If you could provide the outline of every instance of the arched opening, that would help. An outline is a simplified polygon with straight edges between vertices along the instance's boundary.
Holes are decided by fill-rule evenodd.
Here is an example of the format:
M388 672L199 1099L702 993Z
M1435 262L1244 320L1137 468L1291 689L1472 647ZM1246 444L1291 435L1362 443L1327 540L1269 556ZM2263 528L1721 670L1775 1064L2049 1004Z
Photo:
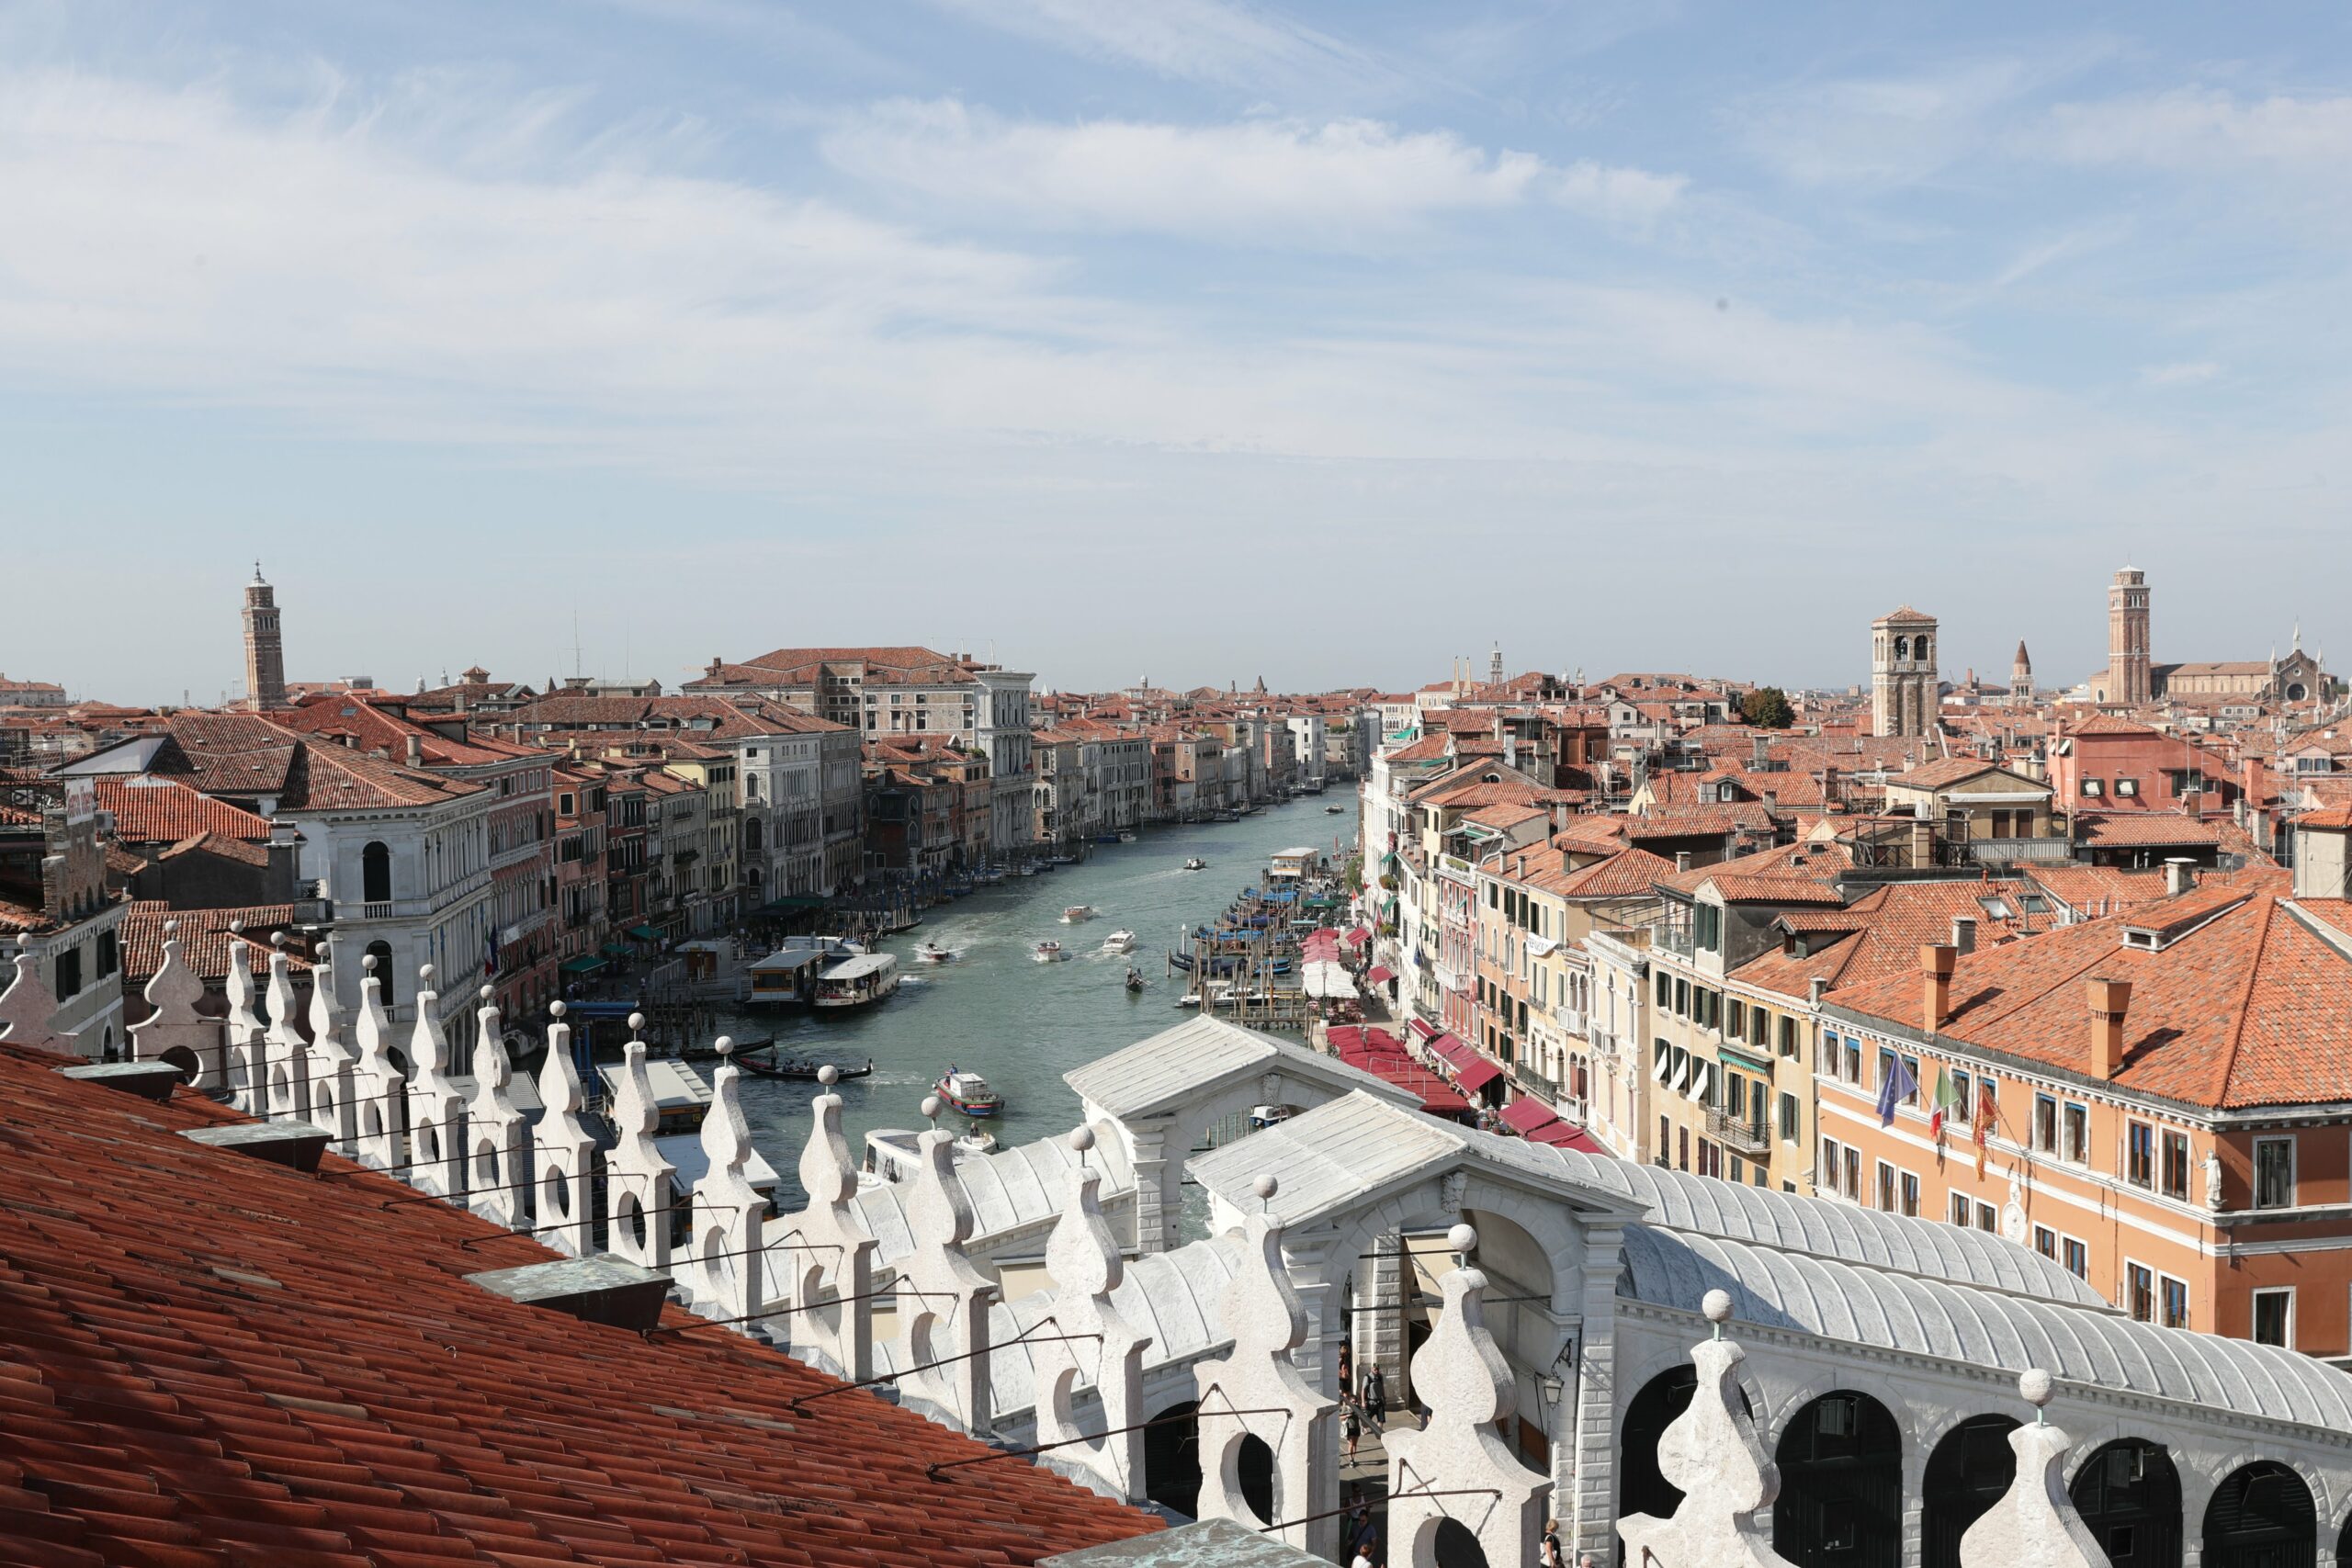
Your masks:
M1897 1568L1903 1558L1902 1433L1891 1414L1875 1398L1843 1390L1821 1395L1800 1410L1781 1437L1775 1457L1783 1483L1772 1511L1774 1549L1801 1568Z
M481 1188L490 1188L501 1185L497 1144L484 1140L477 1145L474 1165L474 1183Z
M1635 1394L1620 1423L1619 1517L1641 1514L1658 1518L1671 1517L1685 1494L1664 1477L1657 1461L1659 1442L1666 1428L1687 1409L1696 1390L1696 1370L1687 1362L1657 1375ZM1744 1389L1740 1394L1743 1412L1752 1419L1753 1411Z
M625 1192L619 1197L620 1219L633 1251L639 1257L643 1256L648 1244L649 1230L643 1206L635 1192Z
M1261 1438L1253 1434L1244 1436L1233 1449L1234 1477L1245 1503L1261 1525L1273 1525L1279 1517L1273 1450Z
M570 1179L566 1171L550 1167L542 1179L541 1206L543 1211L558 1219L568 1219L571 1214Z
M190 1048L184 1046L173 1046L162 1052L156 1059L170 1063L179 1069L184 1082L193 1081L200 1069L197 1056Z
M756 856L763 853L763 828L762 821L756 818L747 818L742 824L743 853L747 856Z
M1433 1554L1437 1568L1487 1568L1487 1559L1476 1537L1466 1525L1448 1516L1439 1521L1434 1530Z
M2245 1465L2229 1475L2212 1495L2204 1515L2202 1563L2208 1568L2313 1568L2316 1551L2316 1517L2310 1491L2299 1474L2284 1464L2265 1461Z
M379 940L368 944L365 954L377 960L373 973L379 984L379 1001L388 1010L395 1005L395 977L392 965L392 951L389 942Z
M1145 1472L1148 1499L1189 1518L1196 1516L1201 1474L1195 1403L1186 1401L1159 1413L1145 1432Z
M371 840L363 847L361 857L362 899L370 903L390 901L392 897L391 857L389 846L379 840Z
M1951 1428L1936 1445L1928 1461L1923 1484L1922 1568L1961 1568L1960 1541L1966 1529L2007 1491L2015 1476L2015 1454L2007 1438L2020 1423L2003 1414L1974 1416Z
M2141 1439L2122 1438L2101 1446L2084 1461L2070 1484L2070 1495L2086 1526L2116 1568L2179 1568L2182 1559L2181 1495L2177 1473L2165 1448Z

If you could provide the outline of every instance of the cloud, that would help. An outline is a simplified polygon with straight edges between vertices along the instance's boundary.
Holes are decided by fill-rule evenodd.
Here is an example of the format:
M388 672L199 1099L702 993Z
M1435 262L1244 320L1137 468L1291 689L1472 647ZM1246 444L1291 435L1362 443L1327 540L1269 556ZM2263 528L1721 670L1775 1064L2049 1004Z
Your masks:
M1990 118L2027 91L2037 73L2021 61L1996 59L1957 62L1928 73L1801 83L1754 96L1736 105L1731 113L1753 154L1781 176L1803 185L1898 186L1925 178L1960 159L1980 141Z
M1225 86L1248 86L1361 84L1392 75L1363 51L1329 35L1252 7L1213 0L1127 0L1109 5L1097 0L933 0L933 4L983 24L1090 58L1118 61L1168 77Z
M2352 161L2352 96L2305 98L2281 96L2248 100L2209 88L2187 87L2163 93L2053 107L2033 142L2050 156L2082 164L2132 164L2171 169L2211 169L2254 164L2321 169L2335 179Z
M2142 367L2137 378L2143 386L2160 389L2184 388L2209 382L2221 374L2222 367L2213 361L2195 361Z
M1114 120L1057 124L1005 118L956 100L883 103L823 137L826 158L851 175L910 189L962 210L1049 225L1156 232L1273 244L1341 243L1406 230L1443 216L1550 204L1604 220L1638 225L1651 221L1676 201L1685 184L1680 177L1580 161L1562 167L1532 153L1479 149L1449 131L1406 132L1372 120L1256 119L1199 127Z

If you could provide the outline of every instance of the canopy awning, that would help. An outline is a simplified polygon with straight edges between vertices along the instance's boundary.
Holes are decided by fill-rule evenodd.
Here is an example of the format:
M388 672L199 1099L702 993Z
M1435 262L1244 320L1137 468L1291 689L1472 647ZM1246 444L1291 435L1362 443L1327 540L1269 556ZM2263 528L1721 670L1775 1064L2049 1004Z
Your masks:
M1502 1069L1490 1059L1474 1055L1467 1065L1460 1066L1454 1080L1455 1088L1465 1092L1476 1092L1500 1077Z
M1395 971L1385 964L1373 966L1364 976L1366 981L1373 984L1380 984L1387 982L1395 978Z
M828 903L824 897L812 896L789 896L770 900L752 912L756 915L777 915L822 908Z
M1500 1109L1499 1118L1504 1124L1523 1134L1531 1132L1535 1128L1558 1120L1555 1114L1537 1100L1523 1096L1513 1100Z
M1425 1042L1435 1039L1442 1032L1433 1025L1417 1016L1409 1021L1408 1026L1409 1032L1416 1037Z
M1342 940L1353 944L1359 944L1368 940L1371 934L1370 927L1360 924L1344 934Z
M627 935L632 939L644 942L659 941L659 933L650 925L640 923L628 927Z
M560 966L561 973L582 976L593 973L605 967L606 963L604 958L594 955L582 955L564 961Z

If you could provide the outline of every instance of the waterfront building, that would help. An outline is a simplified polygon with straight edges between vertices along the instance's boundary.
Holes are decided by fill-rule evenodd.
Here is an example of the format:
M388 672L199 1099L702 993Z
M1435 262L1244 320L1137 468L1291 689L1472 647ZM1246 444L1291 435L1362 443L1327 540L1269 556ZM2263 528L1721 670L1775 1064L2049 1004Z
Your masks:
M13 679L0 671L0 709L17 708L51 710L67 708L69 702L64 687L56 683L18 678Z
M88 778L45 779L0 773L0 936L10 940L15 964L0 960L0 1011L8 1039L93 1058L114 1059L125 1043L124 998L120 983L120 929L128 900L108 888L95 785Z

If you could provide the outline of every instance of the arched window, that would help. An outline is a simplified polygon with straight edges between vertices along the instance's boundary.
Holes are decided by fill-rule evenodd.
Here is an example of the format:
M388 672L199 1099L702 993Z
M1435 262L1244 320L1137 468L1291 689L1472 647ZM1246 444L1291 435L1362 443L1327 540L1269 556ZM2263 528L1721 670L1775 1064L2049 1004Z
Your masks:
M762 821L756 818L748 818L743 822L743 852L748 857L763 854L763 829Z
M2015 1454L2007 1439L2019 1423L2007 1416L1995 1414L1975 1416L1956 1426L1938 1442L1928 1461L1923 1486L1922 1568L1961 1568L1960 1541L1966 1529L2007 1492L2015 1476Z
M2182 1559L2181 1496L2177 1473L2165 1448L2140 1439L2125 1438L2103 1445L2086 1459L2070 1483L2069 1494L2086 1528L2117 1568L2178 1568Z
M2208 1568L2312 1568L2316 1549L2316 1515L2309 1488L2296 1472L2281 1463L2265 1461L2245 1465L2225 1479L2211 1499L2204 1516L2202 1563Z
M379 996L383 1006L389 1010L395 1004L395 977L392 963L392 951L388 942L379 940L369 944L365 954L376 960L376 966L373 972L379 982Z
M370 903L389 901L392 898L391 858L389 847L381 840L370 840L362 850L362 899Z
M1898 1568L1903 1560L1902 1433L1891 1414L1876 1399L1852 1391L1838 1391L1817 1397L1796 1414L1779 1441L1775 1458L1783 1482L1772 1511L1773 1548L1800 1568Z
M1190 1517L1197 1508L1201 1478L1197 1421L1180 1417L1196 1416L1197 1405L1190 1401L1170 1407L1151 1418L1158 1424L1148 1427L1145 1435L1146 1462L1144 1470L1149 1500Z

